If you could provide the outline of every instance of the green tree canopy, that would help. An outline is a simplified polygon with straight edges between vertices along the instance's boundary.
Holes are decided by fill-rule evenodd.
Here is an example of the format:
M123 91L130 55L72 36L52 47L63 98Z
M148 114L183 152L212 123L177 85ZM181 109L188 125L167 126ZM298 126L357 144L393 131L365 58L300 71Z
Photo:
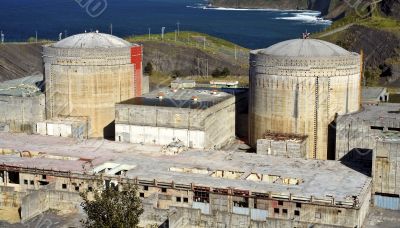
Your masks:
M81 221L83 227L92 228L128 228L137 227L139 222L139 218L143 211L140 199L137 194L137 186L131 185L125 185L121 192L117 188L111 187L104 190L95 190L93 193L93 200L89 200L88 196L88 192L82 193L81 194L83 201L81 205L88 218Z

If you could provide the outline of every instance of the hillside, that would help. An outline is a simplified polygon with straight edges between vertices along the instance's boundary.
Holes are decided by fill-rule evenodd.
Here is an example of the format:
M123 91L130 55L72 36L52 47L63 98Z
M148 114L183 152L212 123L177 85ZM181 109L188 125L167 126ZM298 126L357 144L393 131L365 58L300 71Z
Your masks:
M30 43L22 44L10 43L6 44L0 45L0 82L8 80L14 79L44 71L43 70L42 53L42 47L40 43L34 44Z
M178 71L184 76L191 75L206 76L208 66L208 76L217 68L222 68L227 67L230 71L232 75L248 75L248 66L249 50L224 40L201 33L181 31L175 38L175 33L168 33L164 35L164 39L162 41L160 34L153 34L150 38L146 35L126 38L128 41L143 44L144 46L144 65L149 62L153 65L155 70L167 74ZM235 48L236 50L236 60L235 57Z
M144 56L143 63L144 67L149 61L153 66L156 74L152 76L153 85L156 81L171 80L173 76L186 76L190 75L203 76L210 75L217 68L222 68L227 67L230 71L231 75L248 75L248 61L249 53L248 49L243 48L224 40L204 34L192 32L181 32L175 42L175 33L166 33L163 41L159 34L152 35L150 40L147 35L131 37L125 38L130 41L140 43L144 45ZM3 81L22 77L39 72L43 72L42 51L42 43L7 43L0 46L0 82ZM235 48L237 57L235 60Z
M331 27L321 33L313 34L313 37L323 39L336 44L350 50L358 53L363 49L365 56L366 69L365 74L367 78L367 83L370 85L400 86L400 24L399 15L400 11L392 11L400 6L400 1L396 0L383 0L381 3L369 8L366 8L360 11L352 10L347 10L345 17L334 22Z

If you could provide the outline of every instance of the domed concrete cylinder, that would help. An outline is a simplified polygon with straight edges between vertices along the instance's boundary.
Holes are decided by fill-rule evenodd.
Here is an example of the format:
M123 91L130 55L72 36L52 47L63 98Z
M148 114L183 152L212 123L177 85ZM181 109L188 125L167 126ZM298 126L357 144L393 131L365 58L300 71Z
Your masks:
M45 46L44 49L44 59L46 90L46 115L49 120L54 117L67 116L83 116L88 117L88 122L89 137L109 137L114 134L113 123L115 116L115 103L128 99L141 94L141 92L135 91L141 88L140 84L141 72L135 69L139 63L141 71L141 46L137 45L133 45L126 41L112 35L97 33L80 34L69 37L54 44ZM133 62L134 57L132 52L136 48L140 49L139 57L140 63Z
M307 136L307 158L316 159L327 159L328 139L328 128L337 114L341 115L358 111L360 107L360 97L361 57L356 53L352 53L331 43L312 39L295 39L276 44L266 49L255 50L250 53L250 91L249 114L249 138L251 146L255 146L257 139L263 138L265 132L302 135Z

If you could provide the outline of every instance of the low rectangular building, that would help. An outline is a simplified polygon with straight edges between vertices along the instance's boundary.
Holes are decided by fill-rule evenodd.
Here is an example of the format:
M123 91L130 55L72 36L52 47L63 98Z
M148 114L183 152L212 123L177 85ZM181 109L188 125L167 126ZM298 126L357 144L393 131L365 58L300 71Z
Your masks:
M158 91L154 91L145 95L127 100L120 103L116 104L115 127L115 131L116 141L150 144L165 145L175 141L181 141L185 146L193 148L220 148L226 144L235 137L235 96L219 91L182 89L178 90L163 89Z
M166 214L172 215L170 223L173 227L196 226L201 223L206 227L242 225L246 227L250 224L257 224L263 228L273 224L281 228L290 224L300 227L319 226L361 227L368 212L371 193L371 178L337 161L324 161L297 159L253 154L216 151L189 150L169 157L160 152L161 146L134 144L90 139L83 142L70 138L0 133L0 150L4 152L0 157L0 187L8 187L9 191L26 193L21 200L14 200L13 207L20 207L26 219L38 213L41 206L29 203L30 194L44 190L48 194L60 197L65 193L80 192L111 186L119 187L129 182L138 185L139 195L143 200L146 211L141 223L161 224L165 222ZM63 205L66 205L69 195L63 197ZM71 203L76 203L75 198L71 196Z
M43 75L34 75L1 83L0 84L0 132L18 132L35 133L36 129L36 122L44 120L46 118L45 109L45 96L41 91L40 84L43 80Z
M63 137L69 137L73 138L84 139L88 138L88 121L86 117L60 117L38 122L36 125L36 133L42 135L56 136Z
M257 139L257 154L261 154L279 156L283 157L296 158L306 158L307 148L307 136L293 135L282 134L266 133L263 139Z

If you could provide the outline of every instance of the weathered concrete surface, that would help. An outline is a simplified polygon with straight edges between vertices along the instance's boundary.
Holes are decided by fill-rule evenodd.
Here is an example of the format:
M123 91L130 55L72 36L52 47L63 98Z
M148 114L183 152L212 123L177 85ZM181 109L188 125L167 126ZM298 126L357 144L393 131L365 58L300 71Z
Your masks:
M308 150L307 157L313 159L328 159L328 126L334 119L336 114L344 114L358 111L360 107L360 93L361 59L358 54L349 52L335 45L312 39L304 40L292 40L276 44L266 49L252 51L250 59L250 91L249 114L250 144L255 147L257 139L261 138L267 132L293 134L308 136L307 146Z
M44 47L44 57L46 92L46 111L47 119L62 116L89 117L89 127L88 131L89 137L113 137L114 133L113 123L115 112L115 103L131 98L135 96L135 88L141 86L141 82L136 81L136 76L135 66L131 61L131 45L111 47L91 48L82 47L66 48L56 48L60 44L57 43ZM101 43L102 39L93 39L92 43ZM84 45L96 45L90 43ZM111 44L106 42L107 45Z
M33 133L36 132L36 122L43 121L45 118L45 95L43 94L30 97L1 96L0 97L0 123L5 124L0 129L0 131L21 132Z
M185 146L196 148L220 148L226 144L229 140L235 138L235 102L236 100L234 96L223 92L217 92L213 95L211 90L184 90L170 91L169 88L151 92L151 93L122 102L116 105L115 124L116 122L116 140L126 142L165 145L177 140L182 141ZM197 97L198 101L193 101L193 97ZM162 100L158 97L162 95Z

